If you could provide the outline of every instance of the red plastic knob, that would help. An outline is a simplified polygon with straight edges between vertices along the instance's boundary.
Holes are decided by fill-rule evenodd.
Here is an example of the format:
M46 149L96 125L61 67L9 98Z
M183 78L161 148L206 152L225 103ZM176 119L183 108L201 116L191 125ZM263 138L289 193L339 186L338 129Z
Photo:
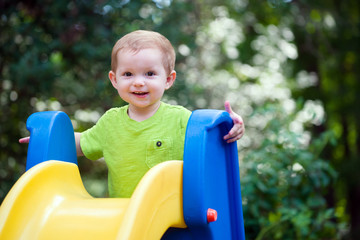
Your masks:
M208 223L213 222L217 220L217 211L213 209L209 208L207 212L207 219Z

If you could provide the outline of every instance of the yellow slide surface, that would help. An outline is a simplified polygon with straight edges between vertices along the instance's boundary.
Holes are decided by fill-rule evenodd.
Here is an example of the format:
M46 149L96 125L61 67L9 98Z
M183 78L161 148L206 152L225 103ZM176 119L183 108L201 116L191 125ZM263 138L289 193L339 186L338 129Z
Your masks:
M56 161L46 161L35 166L25 173L17 182L10 191L0 207L0 239L4 240L9 239L63 239L67 240L74 239L119 239L123 240L160 239L169 227L186 228L183 216L182 199L182 161L170 161L162 163L154 167L146 174L137 187L131 198L127 199L103 198L94 198L88 194L83 185L77 165L72 163Z

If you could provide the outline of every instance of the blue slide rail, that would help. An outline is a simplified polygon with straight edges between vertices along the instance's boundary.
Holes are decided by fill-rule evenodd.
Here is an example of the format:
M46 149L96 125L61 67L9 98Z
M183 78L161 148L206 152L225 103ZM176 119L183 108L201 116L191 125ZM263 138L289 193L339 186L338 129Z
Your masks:
M202 239L206 240L217 239L245 240L245 236L240 185L239 164L237 147L236 143L226 143L223 138L233 126L233 122L228 113L224 111L216 110L197 110L192 113L187 126L184 151L183 184L183 204L184 218L188 228L186 229L169 229L162 239ZM216 221L208 222L207 215L208 209L213 209L217 211L218 216Z
M184 160L183 192L184 218L187 225L195 234L197 239L245 239L240 186L239 163L237 147L236 143L226 143L223 138L233 126L233 122L228 113L224 111L216 110L198 110L193 113L187 127L187 131L185 143ZM217 210L218 216L217 221L208 223L206 215L208 208Z

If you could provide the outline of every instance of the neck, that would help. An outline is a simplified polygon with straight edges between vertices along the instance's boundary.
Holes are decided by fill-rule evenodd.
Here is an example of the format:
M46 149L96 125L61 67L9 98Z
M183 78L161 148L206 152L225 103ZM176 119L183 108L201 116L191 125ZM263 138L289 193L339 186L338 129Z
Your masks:
M133 106L129 105L128 110L128 116L132 119L138 122L144 121L145 120L151 117L156 113L160 106L161 102L157 103L157 104L145 109L141 108L137 108Z

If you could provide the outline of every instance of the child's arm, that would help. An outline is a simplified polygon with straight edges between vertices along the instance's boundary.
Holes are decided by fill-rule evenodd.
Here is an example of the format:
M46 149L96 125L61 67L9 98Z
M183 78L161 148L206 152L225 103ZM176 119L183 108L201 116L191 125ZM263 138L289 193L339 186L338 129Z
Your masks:
M225 101L225 109L230 115L234 123L234 125L232 129L230 130L228 134L224 136L224 140L228 141L226 142L229 143L234 142L240 139L244 134L245 130L245 126L243 120L239 115L232 111L230 104L228 101Z
M75 138L75 142L76 148L77 156L84 156L84 155L81 148L80 143L81 133L77 132L74 133Z
M75 139L75 143L76 147L77 156L82 156L84 155L81 149L80 143L81 133L77 132L75 132L74 135ZM30 139L30 137L26 137L19 139L19 143L29 143Z

